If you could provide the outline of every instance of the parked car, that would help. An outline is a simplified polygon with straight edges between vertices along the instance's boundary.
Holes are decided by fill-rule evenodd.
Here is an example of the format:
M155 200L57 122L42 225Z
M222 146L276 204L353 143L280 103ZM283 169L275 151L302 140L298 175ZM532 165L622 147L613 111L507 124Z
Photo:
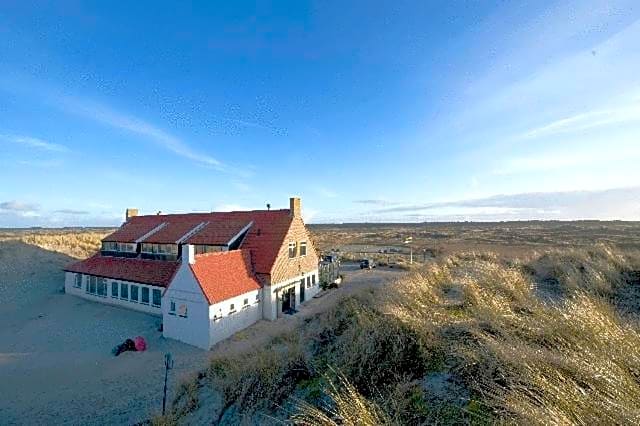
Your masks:
M376 267L376 265L374 261L368 259L364 259L360 261L360 269L371 269Z

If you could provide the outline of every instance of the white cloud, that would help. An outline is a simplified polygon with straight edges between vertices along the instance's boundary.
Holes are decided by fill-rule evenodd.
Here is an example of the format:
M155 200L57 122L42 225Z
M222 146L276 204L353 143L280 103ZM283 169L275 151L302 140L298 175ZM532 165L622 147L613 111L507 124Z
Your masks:
M26 212L35 211L39 210L39 206L35 204L18 201L13 200L13 201L0 202L0 210L16 212Z
M27 136L13 135L0 135L0 139L13 143L36 149L55 152L69 152L69 149L65 146L58 144L49 142L39 138Z
M614 188L605 190L526 193L501 195L482 198L407 205L382 209L371 212L384 217L395 216L395 220L404 217L423 218L433 220L450 220L447 218L466 218L466 220L511 220L556 219L560 220L585 219L611 220L615 219L628 220L640 220L640 187L629 188Z
M334 191L325 187L318 187L316 190L320 195L326 198L334 198L338 197L338 194Z

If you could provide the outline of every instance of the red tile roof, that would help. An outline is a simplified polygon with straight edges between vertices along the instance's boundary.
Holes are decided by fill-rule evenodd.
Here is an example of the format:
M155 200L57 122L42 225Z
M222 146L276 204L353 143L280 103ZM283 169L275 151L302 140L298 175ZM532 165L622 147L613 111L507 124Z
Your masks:
M153 216L143 216L134 221L131 220L123 224L122 227L103 239L103 241L112 242L132 243L139 239L145 235L163 222L164 221L160 220Z
M280 210L265 210L201 213L137 216L132 218L119 230L104 239L106 241L133 242L140 238L156 226L167 222L166 229L162 228L145 239L144 242L152 242L165 243L175 237L171 242L175 242L186 233L189 229L181 235L177 235L191 225L196 226L203 221L210 223L187 239L187 243L194 244L225 244L245 226L251 222L254 222L239 248L251 250L254 269L256 273L270 274L280 249L283 243L292 220L288 209Z
M104 256L97 254L87 259L74 263L66 267L65 271L98 276L109 278L153 285L163 287L167 287L173 278L176 271L179 266L179 262L150 260Z
M166 225L143 240L142 242L147 243L174 244L203 222L196 217L194 218L178 219L170 218L165 220Z
M210 221L201 229L184 242L188 244L204 244L221 245L226 244L234 237L239 234L239 232L252 222L246 218L242 218L238 219L234 218L228 218L218 217L217 220Z
M251 291L260 289L260 285L253 272L251 265L250 253L245 250L231 250L233 251L211 253L195 256L195 263L190 265L195 277L210 305Z

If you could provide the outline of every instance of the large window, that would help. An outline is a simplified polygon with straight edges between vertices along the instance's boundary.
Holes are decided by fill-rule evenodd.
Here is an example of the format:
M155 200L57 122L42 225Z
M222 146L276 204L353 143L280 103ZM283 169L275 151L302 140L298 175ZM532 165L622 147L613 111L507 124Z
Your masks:
M136 252L136 248L137 244L135 243L108 242L102 242L102 251L125 252Z
M158 289L153 289L152 292L152 302L153 306L159 307L161 304L161 291ZM174 305L174 309L175 311L175 307Z
M149 304L149 288L147 287L142 287L141 290L141 303L145 304Z
M89 276L87 282L86 289L87 287L87 292L91 294L96 294L97 281L97 277L93 276Z
M316 284L316 276L314 273L311 277L312 281L312 286Z
M218 252L223 251L224 246L214 245L194 245L195 253L196 254L201 254L213 252Z
M177 244L164 244L146 243L142 243L142 252L152 254L164 254L177 255L178 251L178 247Z
M131 285L131 296L130 300L137 303L139 299L138 291L139 287L136 285Z
M112 281L111 286L111 296L114 298L118 298L118 289L119 285L118 282Z
M129 295L128 294L128 284L124 283L121 283L120 286L120 298L126 300L128 300Z
M81 274L76 273L75 276L75 280L74 287L79 288L83 287L82 286L82 281L83 275Z
M311 287L311 276L307 276L306 281L306 286L307 288Z
M296 242L290 242L288 246L288 252L289 258L295 258L297 254L297 247Z
M302 241L304 242L300 242L300 256L306 256L307 252L307 245L306 241Z
M98 296L105 297L107 296L107 286L106 279L104 278L99 278L97 284L97 292Z

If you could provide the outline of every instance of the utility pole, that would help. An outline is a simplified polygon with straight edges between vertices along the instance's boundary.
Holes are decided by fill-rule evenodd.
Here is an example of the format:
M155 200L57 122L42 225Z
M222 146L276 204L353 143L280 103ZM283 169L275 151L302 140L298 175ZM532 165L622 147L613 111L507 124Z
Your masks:
M410 264L414 263L413 262L413 252L411 244L412 242L412 237L410 236L405 239L404 244L405 244L409 245L410 251Z
M165 370L164 384L163 397L162 413L163 417L165 415L166 399L167 389L167 385L168 371L172 369L173 369L174 363L174 362L170 353L166 353L164 358Z

